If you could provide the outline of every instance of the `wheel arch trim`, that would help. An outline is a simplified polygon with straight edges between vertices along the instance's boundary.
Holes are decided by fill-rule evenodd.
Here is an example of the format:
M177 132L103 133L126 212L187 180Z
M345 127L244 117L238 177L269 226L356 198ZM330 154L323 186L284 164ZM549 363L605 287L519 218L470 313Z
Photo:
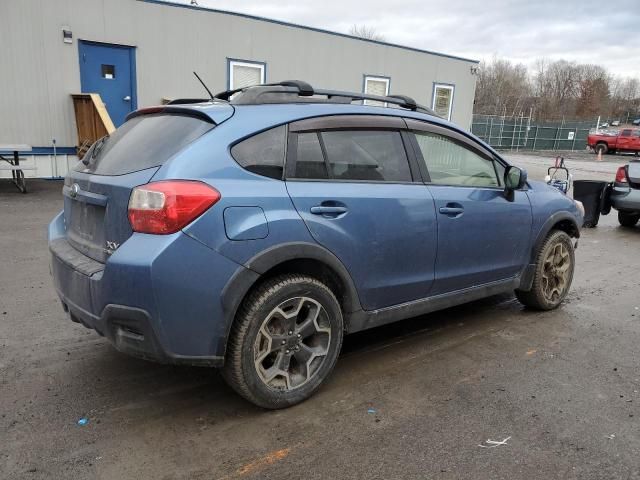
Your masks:
M568 212L556 212L547 219L540 229L533 244L530 254L529 261L522 274L519 289L527 291L531 288L533 281L536 264L537 255L542 245L549 234L553 229L561 230L566 232L564 228L555 228L567 222L571 225L570 232L567 232L571 237L576 238L580 238L580 229L576 221L575 217Z
M250 259L240 268L236 272L227 283L221 293L221 301L227 333L220 341L223 345L218 345L218 351L225 352L229 332L237 311L242 301L253 286L270 270L292 260L312 260L320 262L333 271L345 287L344 297L345 321L353 313L362 309L356 288L352 278L345 266L335 255L325 248L318 245L306 242L290 242L272 247L261 252Z

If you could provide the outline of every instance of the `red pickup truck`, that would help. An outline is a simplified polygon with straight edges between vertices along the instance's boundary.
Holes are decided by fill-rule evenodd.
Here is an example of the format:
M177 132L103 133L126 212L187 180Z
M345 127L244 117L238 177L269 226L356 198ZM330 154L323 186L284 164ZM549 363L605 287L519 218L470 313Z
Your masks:
M597 153L631 152L640 153L640 130L636 129L624 129L616 133L609 133L605 132L599 133L590 133L587 138L587 143L590 148Z

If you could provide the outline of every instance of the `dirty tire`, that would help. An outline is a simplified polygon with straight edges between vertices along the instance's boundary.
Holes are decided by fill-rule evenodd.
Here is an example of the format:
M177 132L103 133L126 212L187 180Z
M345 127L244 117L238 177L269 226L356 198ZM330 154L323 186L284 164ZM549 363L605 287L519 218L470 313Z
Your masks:
M595 153L605 154L608 152L608 147L607 145L603 143L600 143L596 145L595 149Z
M633 227L637 224L640 219L640 214L634 214L626 212L618 211L618 219L621 226L626 227Z
M568 234L563 231L554 230L548 236L537 253L533 283L530 291L515 290L516 296L521 303L528 307L540 310L550 310L559 306L566 296L570 288L574 272L575 260L573 244ZM562 281L558 280L559 276L563 277Z
M269 409L287 408L308 398L315 393L334 368L342 345L344 327L341 308L333 292L320 281L310 276L295 274L283 274L267 280L251 292L241 305L231 330L222 374L227 383L240 395L258 406Z

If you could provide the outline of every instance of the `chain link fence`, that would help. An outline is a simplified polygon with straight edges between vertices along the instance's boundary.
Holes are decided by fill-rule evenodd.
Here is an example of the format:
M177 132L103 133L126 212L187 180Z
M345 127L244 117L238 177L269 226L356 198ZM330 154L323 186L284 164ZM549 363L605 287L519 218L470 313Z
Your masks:
M516 151L521 150L584 150L587 146L587 137L590 130L596 127L597 121L553 121L535 121L529 116L522 115L509 117L488 115L473 115L472 132L491 146L497 149Z

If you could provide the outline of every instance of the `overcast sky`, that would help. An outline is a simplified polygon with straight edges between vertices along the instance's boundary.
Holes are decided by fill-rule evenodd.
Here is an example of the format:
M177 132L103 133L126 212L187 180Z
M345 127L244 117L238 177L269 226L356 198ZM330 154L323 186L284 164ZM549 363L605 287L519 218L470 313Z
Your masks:
M495 55L528 64L538 57L554 59L563 58L579 62L600 64L616 75L640 77L640 0L617 0L613 2L598 0L344 0L197 0L199 5L261 16L346 33L353 24L372 26L390 42L479 60L488 59ZM191 0L173 0L188 4Z

